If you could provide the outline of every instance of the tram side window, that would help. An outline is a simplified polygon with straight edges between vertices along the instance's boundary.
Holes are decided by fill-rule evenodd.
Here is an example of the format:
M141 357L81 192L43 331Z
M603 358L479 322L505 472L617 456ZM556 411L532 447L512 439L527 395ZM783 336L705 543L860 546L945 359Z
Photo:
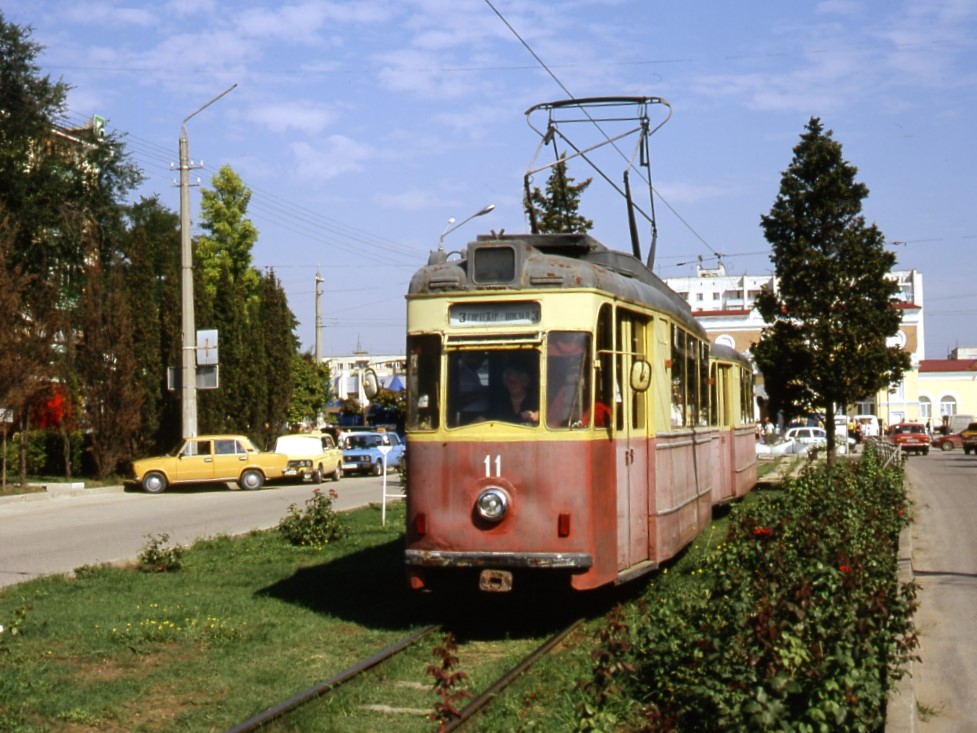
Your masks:
M608 412L612 412L615 408L620 415L620 406L615 398L618 393L614 388L613 347L613 316L611 306L606 304L601 307L598 319L596 346L597 351L596 374L596 389L595 404L605 406ZM611 415L608 415L607 425L609 426Z
M707 412L700 412L701 405L700 392L701 382L706 381L700 377L700 359L702 342L688 334L680 328L672 324L672 390L671 421L673 427L690 427L698 424L706 418Z
M672 388L671 421L673 427L680 427L685 425L685 412L687 385L686 372L687 363L685 358L686 342L686 336L685 332L673 325L672 330L672 343L671 366Z
M698 347L698 364L699 384L698 395L700 401L698 407L698 424L704 426L709 424L710 405L712 396L711 390L709 388L709 359L710 347L708 341L697 341Z
M590 402L591 398L590 380L592 368L590 354L590 334L586 332L550 332L547 341L547 380L546 384L547 400L546 420L548 427L568 429L589 427L591 420ZM606 425L608 409L605 405L602 411L599 406L593 417L595 425L601 427Z
M740 368L740 411L738 423L743 424L751 423L753 419L754 389L753 384L753 376L751 372L744 368Z
M425 335L408 337L407 350L408 409L407 424L409 428L420 430L430 430L437 429L439 425L439 404L440 360L441 352L440 337L436 335Z

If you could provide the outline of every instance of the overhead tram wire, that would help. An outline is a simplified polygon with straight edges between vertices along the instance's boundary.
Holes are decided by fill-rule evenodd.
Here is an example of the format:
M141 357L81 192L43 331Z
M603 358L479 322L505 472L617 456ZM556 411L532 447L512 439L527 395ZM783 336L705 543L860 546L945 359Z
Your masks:
M551 69L539 56L492 3L491 0L484 0L489 7L499 18L546 72L557 84L570 99L577 99ZM722 256L719 252L708 243L667 201L644 175L641 169L636 169L638 177L648 185L659 199L694 236L715 256ZM585 109L581 110L601 133L610 142L607 134ZM624 160L628 162L628 157L612 142L612 146Z
M251 206L253 210L280 227L321 244L325 232L335 239L337 245L347 245L352 242L363 244L368 250L358 250L359 255L372 258L375 262L394 266L411 267L415 266L416 256L407 251L404 245L320 216L311 210L304 208L262 189L253 186L242 180L252 193ZM173 161L172 150L106 124L107 129L122 132L125 137L123 143L134 161L140 168L147 179L162 178L172 183L171 168ZM57 123L69 128L83 128L90 118L73 115L65 115L56 119ZM201 169L213 175L218 171L206 165ZM166 166L166 173L152 173L160 166ZM403 257L400 261L389 261L390 255Z

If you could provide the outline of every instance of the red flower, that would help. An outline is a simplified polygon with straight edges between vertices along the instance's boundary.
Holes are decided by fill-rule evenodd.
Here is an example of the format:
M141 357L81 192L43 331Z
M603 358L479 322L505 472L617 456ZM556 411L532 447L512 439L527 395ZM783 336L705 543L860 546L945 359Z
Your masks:
M851 572L851 568L850 566L846 564L841 564L843 565L839 565L839 571L846 574Z
M761 526L753 529L752 533L756 537L768 537L772 535L773 531L770 527Z

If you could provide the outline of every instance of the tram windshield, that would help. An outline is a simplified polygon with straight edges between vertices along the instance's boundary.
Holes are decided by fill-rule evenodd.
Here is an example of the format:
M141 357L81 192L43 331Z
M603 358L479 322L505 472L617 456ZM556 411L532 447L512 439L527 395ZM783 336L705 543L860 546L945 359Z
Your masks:
M540 356L538 351L526 349L460 350L448 353L447 380L447 427L454 427L491 420L527 425L537 425L540 418Z
M427 335L408 338L408 427L415 430L435 430L443 419L446 427L453 428L489 421L504 422L532 427L542 425L550 429L569 430L609 426L610 408L594 402L593 381L592 334L585 331L555 331L547 334L541 348L456 348L443 351L439 336ZM445 402L443 414L439 407L441 394Z

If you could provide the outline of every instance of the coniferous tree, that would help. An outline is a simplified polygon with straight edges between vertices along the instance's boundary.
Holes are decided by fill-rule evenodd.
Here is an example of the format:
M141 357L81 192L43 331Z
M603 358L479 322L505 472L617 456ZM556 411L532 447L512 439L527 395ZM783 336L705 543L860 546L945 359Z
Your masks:
M133 323L133 345L136 363L135 377L143 394L142 414L134 451L136 455L158 453L171 448L181 439L182 417L179 392L167 391L167 367L181 367L182 338L181 334L180 249L179 216L161 205L157 197L142 199L128 210L129 225L126 237L125 257L128 262L126 283Z
M288 306L287 297L281 284L274 272L270 271L260 276L257 321L263 334L265 375L263 381L265 388L265 411L258 432L269 445L274 437L286 429L289 421L289 407L294 389L293 374L294 357L298 350L298 341L294 333L297 322L294 315Z
M590 177L580 184L572 183L575 179L567 175L566 161L562 159L552 167L547 183L545 194L538 188L533 188L524 201L524 208L531 223L533 233L543 234L550 233L585 233L593 229L593 222L578 213L581 195L593 181Z
M763 376L771 410L790 418L818 408L824 412L829 456L833 457L835 444L834 413L898 381L909 366L909 355L886 341L898 333L901 317L893 302L899 288L890 275L896 256L885 249L883 233L874 225L867 225L861 212L869 188L855 180L857 169L842 158L842 148L816 117L812 118L795 149L793 159L781 179L780 191L768 215L760 217L766 240L771 243L777 286L763 291L755 304L767 325L753 351L755 361Z
M80 299L76 327L80 340L77 352L77 372L85 395L84 408L84 424L90 429L92 457L97 478L104 478L114 473L123 459L131 455L133 440L140 423L142 392L136 378L136 362L133 346L133 332L128 301L124 288L120 262L106 267L96 264L89 266L85 287Z
M296 323L283 290L273 275L262 277L252 265L251 249L257 238L257 231L246 215L251 193L230 167L224 165L213 179L214 189L202 192L202 227L207 234L197 239L195 263L198 326L217 329L220 359L220 387L199 393L198 419L208 432L244 432L264 446L286 426L287 407L291 393L290 369L297 342L292 332Z

